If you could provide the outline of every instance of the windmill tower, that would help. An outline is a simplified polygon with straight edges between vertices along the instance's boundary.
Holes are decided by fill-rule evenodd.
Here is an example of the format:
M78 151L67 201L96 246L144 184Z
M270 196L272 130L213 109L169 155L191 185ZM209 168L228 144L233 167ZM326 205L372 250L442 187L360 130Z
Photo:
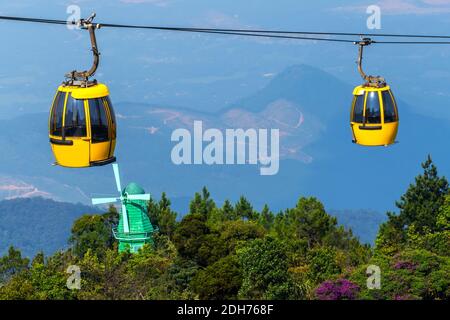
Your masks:
M119 193L119 197L107 198L96 198L92 199L93 205L121 202L120 218L117 228L113 229L113 235L119 242L119 252L129 251L133 253L137 252L145 243L153 244L152 234L156 231L152 225L147 214L147 203L150 199L151 195L146 193L140 186L135 183L128 184L126 188L122 189L121 184L118 165L113 163L113 169L116 182L116 186Z

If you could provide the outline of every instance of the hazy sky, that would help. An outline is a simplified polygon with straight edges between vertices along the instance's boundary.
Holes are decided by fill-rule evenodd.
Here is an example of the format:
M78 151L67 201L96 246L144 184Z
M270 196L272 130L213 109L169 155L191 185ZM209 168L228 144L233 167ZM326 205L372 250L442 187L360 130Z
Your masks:
M113 100L173 105L203 110L216 110L237 99L249 95L266 84L274 75L291 65L303 63L319 67L354 85L361 82L355 66L357 48L350 44L317 43L308 41L272 40L138 30L115 30L106 28L98 31L98 40L102 56L97 78L111 86ZM375 32L396 33L428 33L445 34L449 30L450 1L444 0L335 1L261 0L232 1L228 0L82 0L74 1L52 0L37 1L29 0L10 1L0 0L0 14L57 19L67 19L67 6L75 4L81 7L82 16L86 17L94 10L97 14L97 21L170 26L196 26L234 28L261 28L295 30L374 32L366 27L366 8L373 3L379 5L382 11L382 29ZM0 118L24 112L43 111L47 109L56 88L67 71L88 67L91 61L87 31L68 30L63 26L40 25L6 21L0 23L3 45L0 55L2 66L0 70ZM450 112L447 106L450 99L450 46L402 46L374 45L366 51L365 65L368 72L386 77L398 97L416 107L419 112L450 118Z
M158 31L102 28L96 32L102 60L96 78L109 86L113 103L136 102L165 106L176 106L205 111L216 111L235 101L253 94L286 68L293 65L304 64L314 66L332 74L350 85L359 85L362 81L356 69L357 47L352 44L322 43L307 41L246 38L233 36L180 33ZM69 5L79 5L84 18L95 10L98 22L168 26L182 26L236 28L259 28L310 31L446 34L450 27L450 0L337 1L261 0L83 0L74 1L53 0L0 0L0 15L22 16L65 20L68 16L66 11ZM65 72L89 67L92 59L87 31L69 30L64 26L0 21L2 48L0 52L0 119L27 113L48 111L56 88L63 81ZM397 100L406 102L416 112L450 120L450 45L433 46L393 45L376 44L366 49L364 66L367 73L384 76L393 89ZM415 135L387 154L380 149L367 151L360 149L347 153L349 159L360 156L362 168L366 158L395 172L395 180L387 186L397 191L386 196L386 174L371 173L374 178L372 188L383 201L377 201L378 209L388 208L420 169L419 163L429 151L447 164L446 137L435 131L437 139L429 139L421 132L422 116L409 128L422 139L420 144L415 144ZM353 182L342 179L335 185L344 196L335 196L333 186L323 188L328 194L318 194L329 206L342 207L338 200L348 206L363 207L357 203L348 200L354 197L339 184ZM381 8L381 30L368 30L366 8L375 4ZM327 94L327 83L314 83L318 94ZM153 191L159 193L166 186L147 179ZM111 175L108 168L96 168L101 176ZM352 166L344 161L338 167L346 166L350 176L354 174ZM161 172L156 172L165 183L172 183ZM243 185L241 189L228 191L249 194ZM83 171L83 176L95 178L92 172ZM331 107L342 107L347 117L349 105ZM58 176L59 169L55 167L54 176ZM123 173L127 174L127 166L123 165ZM299 188L306 188L299 179ZM430 128L434 122L426 122ZM291 192L298 193L297 189L292 188Z

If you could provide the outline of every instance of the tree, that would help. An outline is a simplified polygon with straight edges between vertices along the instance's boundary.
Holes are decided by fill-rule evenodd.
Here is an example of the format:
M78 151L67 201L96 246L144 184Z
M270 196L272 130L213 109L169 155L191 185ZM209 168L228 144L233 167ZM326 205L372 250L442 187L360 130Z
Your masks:
M254 211L252 206L248 200L243 196L241 196L239 200L236 204L235 207L235 211L237 215L238 216L244 219L250 220L254 220L258 218L258 214Z
M440 208L439 213L436 219L436 225L433 232L427 228L427 232L423 235L418 232L414 224L409 227L406 234L407 242L406 246L410 248L420 249L424 249L442 256L450 256L450 195L448 195L445 200L443 206Z
M259 222L266 230L270 230L272 227L274 223L275 219L275 215L270 210L267 204L265 204L259 216Z
M284 246L280 241L270 237L262 239L257 239L250 242L248 246L238 251L243 278L242 286L239 292L239 297L246 299L270 299L274 300L283 299L289 299L294 297L293 287L293 283L288 271L288 266L287 257Z
M28 268L29 264L29 258L22 258L21 251L11 246L8 251L8 254L0 258L0 284L4 284L13 276L22 272Z
M56 253L55 255L46 259L43 254L39 254L33 259L32 266L27 277L33 288L33 295L32 299L47 300L70 300L75 298L76 292L77 291L68 289L66 285L68 274L65 272L67 267L64 262L67 257L67 254Z
M198 295L200 299L210 299L217 300L236 299L237 297L238 291L241 286L242 281L241 276L241 272L238 259L236 255L229 255L217 261L196 274L191 283L192 288Z
M337 262L337 254L336 250L330 248L324 247L319 247L310 250L307 255L308 270L307 274L308 278L312 280L316 284L332 278L333 276L341 273L341 269Z
M265 237L266 232L263 227L254 221L248 221L238 220L236 221L227 221L222 224L219 229L220 235L220 240L224 245L226 249L226 254L235 253L235 250L252 240Z
M337 224L337 219L327 214L323 205L316 198L300 198L296 206L274 215L266 205L259 215L254 211L251 204L243 196L234 207L227 200L221 208L216 207L205 187L191 202L191 212L178 223L174 220L176 213L171 211L169 200L164 193L159 202L149 201L149 214L154 224L158 223L163 231L154 235L154 246L146 245L136 253L119 253L112 237L111 228L117 224L118 213L112 206L107 214L94 216L86 215L74 222L71 239L72 248L46 257L41 251L30 261L22 256L19 250L10 247L8 254L0 259L0 299L186 299L435 299L450 300L450 194L445 194L445 181L439 178L431 163L424 165L426 172L401 200L399 215L394 215L381 227L376 251L360 244L351 231ZM81 268L81 290L70 290L65 286L69 275L65 272L70 264ZM370 264L381 268L381 290L367 289L367 269ZM432 223L423 217L436 213ZM417 199L421 199L416 211L414 206ZM433 202L440 202L440 206L435 208ZM395 242L401 243L399 251Z
M110 219L112 214L108 213L103 215L84 215L75 221L72 227L71 236L69 242L72 246L73 253L80 258L90 249L98 256L103 256L103 254L106 249L111 247L114 240L112 235Z
M148 214L151 222L154 227L159 227L159 234L167 235L170 239L173 235L174 231L176 227L176 221L177 213L171 210L171 201L167 198L166 193L163 192L160 201L156 203L151 199L148 206Z
M195 214L190 214L184 217L177 227L173 237L173 241L179 253L182 257L196 261L201 263L201 258L199 254L200 249L204 243L207 239L205 238L210 232L210 231L206 223L206 217L199 213L193 213Z
M130 259L126 262L127 285L131 288L130 293L137 299L175 299L180 298L179 290L171 277L169 277L169 270L175 261L176 255L176 250L173 245L169 241L155 250L152 246L146 245L136 254L132 255ZM167 240L167 236L158 234L158 237L163 237Z
M445 177L439 177L437 169L432 160L430 155L422 165L423 173L415 178L415 183L410 185L406 192L395 205L400 209L400 213L396 215L390 212L388 214L388 221L381 225L379 234L377 238L377 247L391 247L395 248L405 244L407 240L407 229L412 226L417 234L424 235L438 230L437 218L440 210L444 203L449 190L449 185Z
M191 201L190 206L190 213L193 214L199 214L203 216L205 220L206 220L212 211L216 206L214 202L210 197L210 194L206 187L204 187L203 186L202 193L203 194L195 193L194 199Z
M234 208L229 200L227 198L224 203L222 209L221 207L222 214L224 221L235 220L239 219L238 218L238 216Z
M240 219L240 218L237 214L233 206L229 200L225 200L224 204L223 204L222 208L213 208L209 214L208 217L208 223L211 228L214 228L224 222L228 221L232 221Z
M433 299L446 300L450 299L450 258L447 256L439 256L429 251L422 249L414 249L406 248L393 256L380 254L376 254L368 264L363 264L351 272L350 280L358 284L361 289L359 299L385 299L390 300L421 299L428 300ZM380 289L374 290L368 289L366 284L367 280L366 270L369 264L378 266L381 271L381 285Z
M19 272L15 272L8 282L0 290L0 299L8 299L47 300L67 300L74 299L76 292L70 290L66 287L67 275L65 272L65 261L69 256L68 254L58 253L46 259L42 253L38 253L32 261L31 266L23 267L27 261L22 261L22 265Z
M450 194L448 194L445 199L444 204L441 208L437 218L436 225L438 231L450 231Z
M449 191L449 187L448 182L445 177L439 177L437 169L432 160L430 155L422 165L424 171L423 175L419 175L415 180L415 184L411 185L407 191L396 204L400 211L399 217L404 226L408 226L414 224L418 232L423 234L425 227L432 231L436 231L436 218L442 205L444 204L445 198Z
M332 217L326 213L323 204L319 202L316 198L303 198L303 197L298 200L297 206L293 209L289 209L275 221L275 228L279 237L286 240L293 239L306 241L308 248L312 248L313 246L323 244L326 239L333 235L336 229L337 222L336 218Z

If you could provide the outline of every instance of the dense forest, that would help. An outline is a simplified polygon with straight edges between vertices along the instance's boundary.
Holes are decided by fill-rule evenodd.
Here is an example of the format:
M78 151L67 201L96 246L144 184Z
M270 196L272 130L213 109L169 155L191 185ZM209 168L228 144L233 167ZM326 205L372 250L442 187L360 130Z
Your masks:
M190 205L190 212L179 222L169 200L164 194L159 202L150 200L148 214L153 224L159 227L159 231L154 237L155 245L145 245L138 254L119 253L110 229L117 224L118 214L113 206L104 215L85 215L74 221L69 241L70 247L47 257L41 252L30 260L23 257L20 251L12 247L0 260L0 299L330 299L450 299L450 194L447 180L440 176L430 157L422 165L423 171L409 187L397 203L398 212L388 212L386 221L380 227L374 247L364 245L348 230L338 224L336 218L328 215L319 199L301 197L295 207L274 214L267 205L258 213L243 196L235 205L227 200L221 208L216 205L206 188L195 195ZM72 290L66 288L69 275L66 271L70 265L79 266L81 273L81 288ZM381 278L380 287L368 287L368 266L379 268Z
M57 251L68 247L68 241L74 221L83 215L88 213L92 214L101 212L102 208L95 208L78 203L68 203L40 197L33 197L29 198L14 198L0 201L0 244L0 257L8 252L11 245L19 249L24 257L32 257L41 251L46 255L51 255ZM339 224L352 229L353 233L360 239L361 243L367 243L374 244L379 225L386 220L385 215L379 212L361 209L357 210L330 210L328 213L337 218ZM177 213L177 221L182 219L184 215L188 213L190 199L171 198L171 209Z

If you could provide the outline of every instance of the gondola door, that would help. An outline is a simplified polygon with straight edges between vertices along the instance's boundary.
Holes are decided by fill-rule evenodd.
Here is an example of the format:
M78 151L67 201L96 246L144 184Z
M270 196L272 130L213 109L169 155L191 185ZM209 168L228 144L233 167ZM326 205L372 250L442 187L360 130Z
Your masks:
M90 123L90 135L91 139L90 150L90 159L91 165L101 165L105 160L103 159L109 159L110 149L110 117L107 111L107 106L105 103L103 98L96 98L92 99L87 99Z
M51 143L56 159L56 163L63 166L72 167L86 167L90 165L89 158L90 141L87 126L86 110L84 100L80 99L74 99L70 93L58 93L52 112L50 125Z

